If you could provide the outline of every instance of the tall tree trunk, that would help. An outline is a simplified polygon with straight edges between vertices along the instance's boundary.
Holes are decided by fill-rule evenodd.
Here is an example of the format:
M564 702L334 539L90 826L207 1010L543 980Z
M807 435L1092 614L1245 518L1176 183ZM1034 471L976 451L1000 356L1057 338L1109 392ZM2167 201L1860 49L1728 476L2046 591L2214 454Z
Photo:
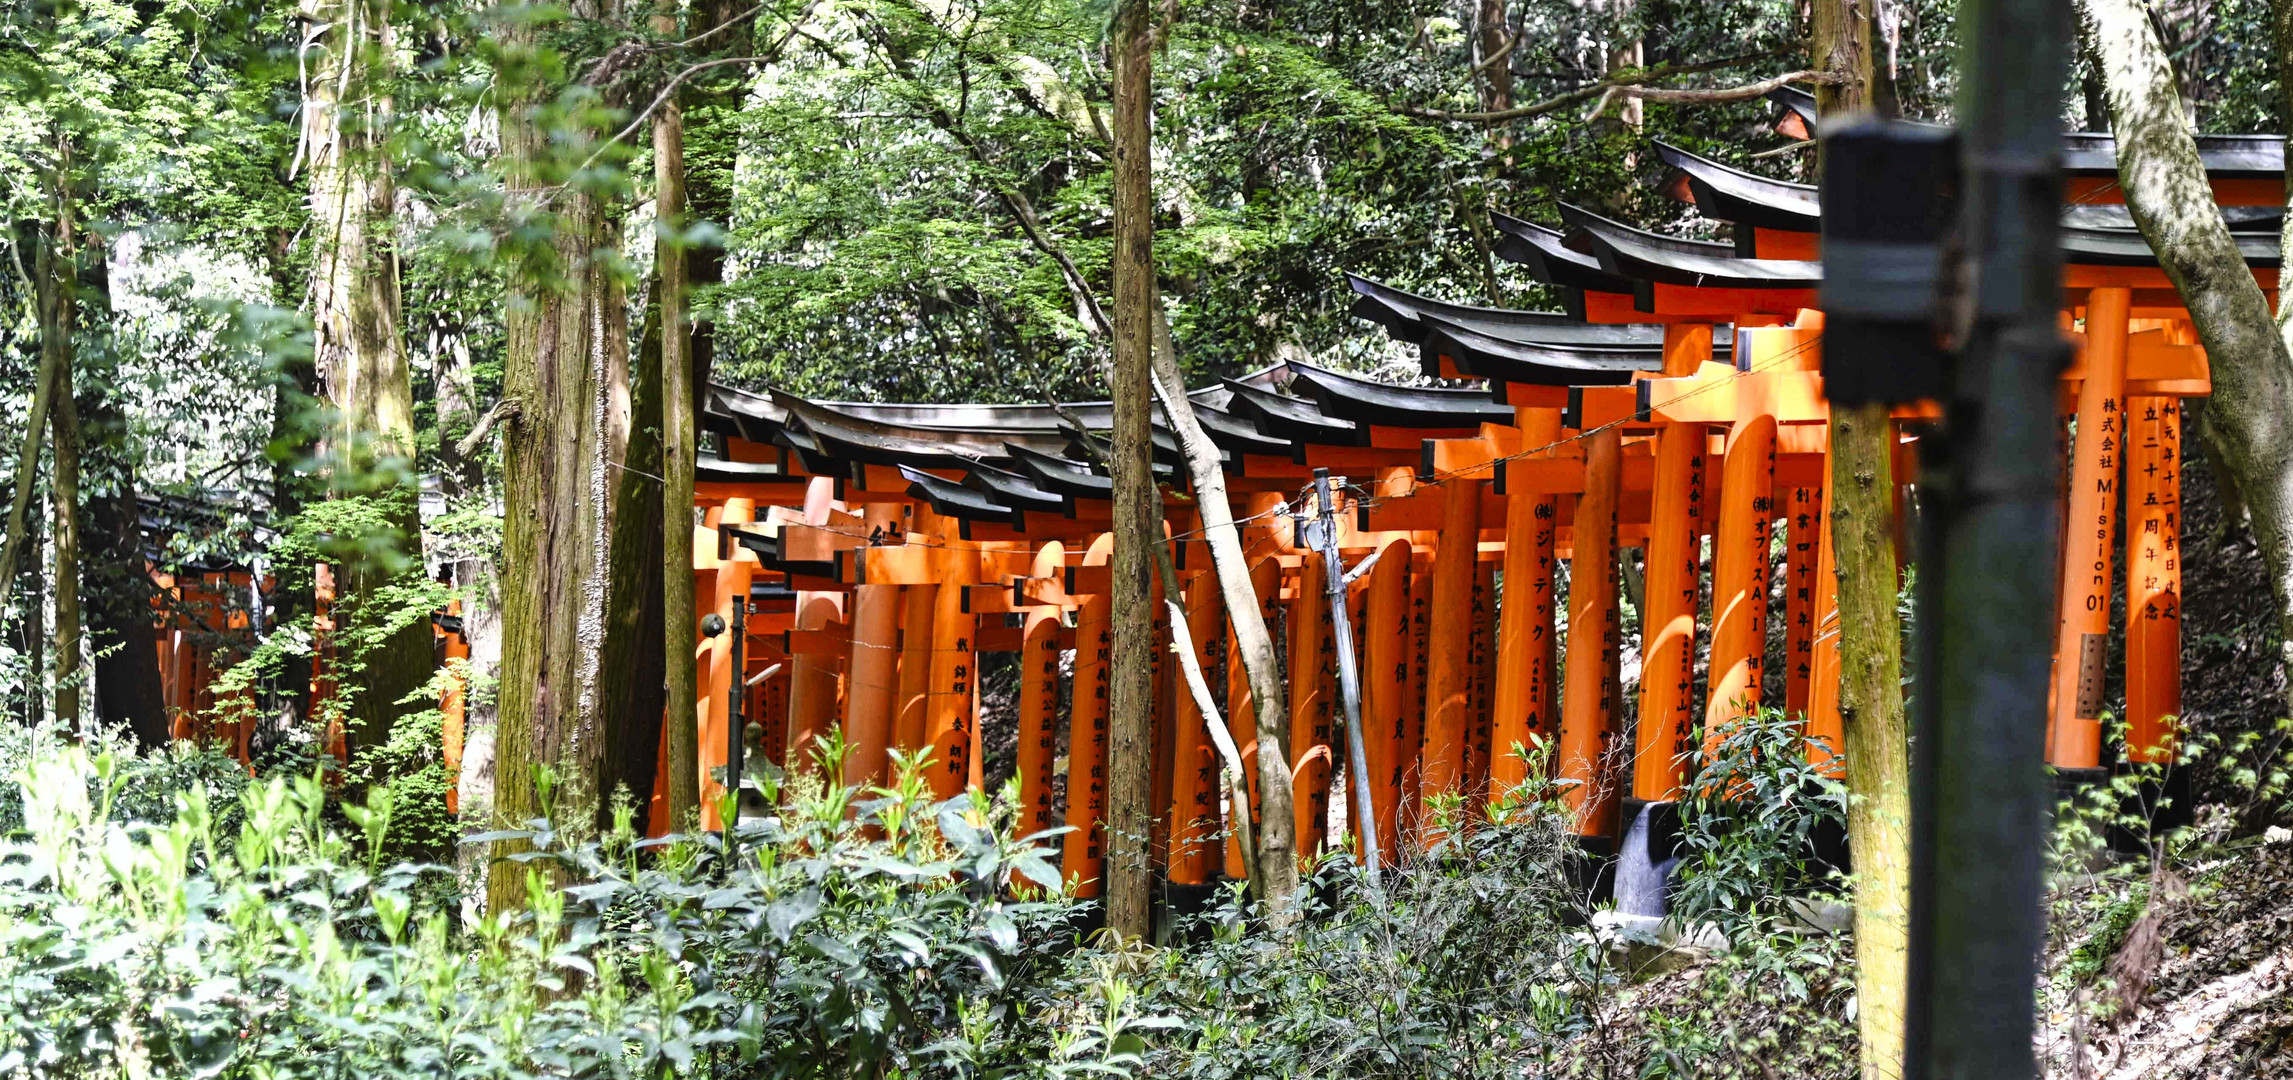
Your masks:
M51 496L54 538L54 712L58 722L71 729L80 723L81 612L79 578L79 503L80 433L73 378L73 338L77 328L75 208L68 192L69 154L65 148L58 171L55 220L37 255L36 301L44 367L50 371L52 399L48 417L52 443Z
M302 514L312 482L304 468L313 448L311 414L318 390L317 371L307 355L290 355L283 361L272 382L270 509L274 521L287 522ZM314 660L307 650L287 650L274 683L265 691L265 708L273 733L301 725L310 712ZM272 628L301 626L316 612L315 572L307 562L298 559L272 565L268 594L270 612L267 621ZM290 307L299 301L300 284L292 280L293 233L279 228L270 235L268 265L275 303Z
M1835 556L1841 673L1839 699L1849 791L1848 829L1855 870L1855 910L1861 1070L1865 1080L1891 1080L1902 1075L1908 964L1907 942L1910 876L1909 735L1901 688L1901 628L1897 613L1898 570L1894 546L1893 423L1885 404L1835 405L1830 409L1828 522ZM1816 87L1819 115L1830 116L1872 112L1873 61L1871 7L1867 0L1815 0L1810 67L1839 75L1838 81Z
M1118 0L1112 32L1114 173L1112 437L1114 544L1111 590L1112 644L1107 810L1108 854L1105 892L1108 928L1125 939L1143 939L1150 931L1149 845L1154 812L1149 787L1152 759L1153 546L1162 544L1160 501L1152 474L1151 416L1155 294L1151 210L1151 79L1152 31L1147 0Z
M345 556L341 579L345 612L370 628L389 618L381 591L421 562L421 526L413 482L415 443L411 374L401 324L401 298L393 240L395 190L387 144L393 118L389 82L395 47L388 0L302 0L306 39L313 42L303 100L303 151L310 171L311 313L314 331L314 363L337 421L329 433L336 493L374 497L386 506L388 536ZM359 657L348 737L353 761L386 744L411 695L428 682L434 663L431 629L424 619L401 619L402 625Z
M514 411L504 430L503 632L494 793L496 818L518 823L595 798L610 733L600 686L599 647L606 628L610 513L603 494L610 491L628 404L615 380L627 373L622 292L614 267L596 255L618 249L618 230L607 205L592 193L558 185L550 173L562 131L549 111L559 87L538 81L503 88L500 121L508 197L516 211L539 215L551 226L549 243L519 258L508 305L504 397ZM512 910L526 904L525 865L501 860L493 865L487 892L492 911ZM539 27L520 22L500 34L505 51L520 56L544 49ZM533 771L548 766L558 778L556 806L543 807ZM593 19L612 15L591 5L577 5L576 14Z
M695 597L691 587L693 558L692 529L697 442L696 401L689 331L689 258L682 237L687 228L683 110L673 99L660 110L654 125L656 208L656 262L659 292L660 360L659 370L662 552L660 563L667 586L662 604L663 650L667 659L667 744L669 756L667 807L672 828L678 828L699 808L697 666L692 660L697 644ZM671 33L677 28L672 16L657 16L655 29ZM738 791L738 778L728 778L728 786ZM737 683L745 674L734 672Z
M664 581L690 598L692 576L689 561L679 573L666 577L658 548L663 534L662 441L663 404L659 373L663 343L658 308L660 281L651 290L631 390L631 429L623 467L615 470L606 602L607 619L599 677L609 746L600 779L600 793L609 794L616 785L627 787L644 819L659 771L664 703L675 698L663 693L664 677L675 677L663 645ZM673 786L677 748L672 727L670 748ZM599 802L599 815L610 814L608 802Z
M49 347L44 335L40 344L38 373L15 469L4 547L0 547L0 582L13 583L28 534L28 513L37 484L38 465L55 395L60 355ZM52 238L41 223L28 223L17 228L18 247L35 252L35 274L45 281L47 250ZM36 302L43 327L47 316L48 293L35 282Z
M156 653L155 594L139 526L135 460L116 391L108 386L91 387L82 413L83 455L98 461L97 473L112 480L83 495L81 573L88 651L94 660L95 715L104 725L126 728L146 750L163 746L171 736ZM108 332L112 324L108 255L99 238L90 237L79 265L78 321Z
M2217 209L2164 51L2142 6L2129 0L2079 0L2084 33L2101 70L2118 154L2120 184L2133 219L2181 296L2209 360L2215 387L2204 412L2202 438L2243 499L2267 570L2278 614L2279 663L2293 667L2293 353L2293 317L2282 306L2276 320ZM2280 66L2293 62L2293 4L2278 0L2273 6Z

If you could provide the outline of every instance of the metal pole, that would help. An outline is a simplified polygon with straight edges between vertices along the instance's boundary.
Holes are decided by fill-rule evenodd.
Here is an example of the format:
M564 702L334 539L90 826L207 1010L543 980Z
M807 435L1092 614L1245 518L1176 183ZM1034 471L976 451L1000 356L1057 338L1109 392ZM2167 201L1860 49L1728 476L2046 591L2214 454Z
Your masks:
M1361 693L1351 624L1345 605L1348 575L1337 545L1330 478L1326 468L1316 468L1314 476L1319 511L1316 523L1319 527L1312 543L1324 560L1325 586L1331 608L1342 705L1346 727L1350 781L1354 803L1353 824L1362 844L1363 863L1372 887L1379 885L1380 858L1361 717Z
M731 805L722 820L726 873L729 880L737 854L737 823L739 819L744 770L745 700L748 684L745 674L745 627L747 611L747 597L735 597L732 602L730 655L731 661L730 697L728 713L726 760L726 787L731 797Z
M2049 807L2043 760L2058 538L2057 375L2068 352L2055 323L2062 285L2056 239L2060 194L2060 104L2071 23L2067 0L1970 0L1962 6L1963 239L1971 317L1948 393L1944 437L1922 440L1936 457L1923 533L1916 704L1912 923L1906 1075L1909 1080L2021 1079L2036 1075L2032 1046L2035 968L2043 941L2042 876Z

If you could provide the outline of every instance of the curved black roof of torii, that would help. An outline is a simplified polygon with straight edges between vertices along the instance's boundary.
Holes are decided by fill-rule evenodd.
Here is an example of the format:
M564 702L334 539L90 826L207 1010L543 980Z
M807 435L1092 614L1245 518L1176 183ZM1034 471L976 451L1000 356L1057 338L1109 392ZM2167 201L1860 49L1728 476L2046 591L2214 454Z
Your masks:
M1731 166L1658 140L1654 144L1659 156L1673 173L1666 186L1667 194L1695 206L1705 217L1760 228L1792 232L1817 232L1820 225L1819 195L1815 185L1776 179ZM2064 227L2098 230L2133 231L2131 214L2123 204L2065 205L2062 218ZM2248 232L2274 231L2282 226L2283 206L2234 206L2220 208L2233 231Z
M2284 173L2284 136L2264 134L2258 135L2196 135L2197 149L2211 179L2281 179ZM2116 140L2110 133L2074 132L2063 134L2063 163L2067 176L2116 176ZM1812 94L1792 87L1779 87L1765 96L1796 116L1808 131L1815 131L1816 107Z
M1384 327L1394 339L1420 348L1422 369L1429 377L1440 375L1439 357L1447 357L1465 375L1489 380L1491 393L1502 401L1504 383L1556 386L1621 385L1630 381L1634 372L1661 370L1663 327L1655 324L1585 324L1555 313L1516 312L1448 303L1421 296L1350 274L1348 281L1357 295L1352 314ZM1715 329L1715 352L1723 353L1732 347L1732 326ZM1512 321L1497 316L1523 316Z

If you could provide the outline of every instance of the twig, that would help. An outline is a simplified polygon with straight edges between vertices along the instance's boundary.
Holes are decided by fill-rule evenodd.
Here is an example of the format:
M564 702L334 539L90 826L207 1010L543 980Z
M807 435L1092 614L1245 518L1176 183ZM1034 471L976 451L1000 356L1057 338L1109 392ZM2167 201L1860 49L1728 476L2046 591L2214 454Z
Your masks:
M1471 68L1468 78L1476 78L1489 68L1505 60L1525 34L1525 32L1516 32L1509 35L1504 45L1492 54Z
M1420 119L1443 122L1497 123L1547 114L1598 96L1611 87L1637 85L1659 78L1729 68L1772 58L1773 53L1761 53L1683 66L1662 66L1620 73L1595 83L1527 104L1504 110L1459 112L1406 106L1391 106L1394 112Z
M1805 69L1734 87L1709 89L1656 88L1622 85L1608 87L1584 118L1588 122L1599 116L1617 97L1634 98L1662 104L1717 104L1757 98L1788 84L1802 81L1820 84L1836 84L1841 78L1835 73Z
M458 458L467 459L481 446L497 424L504 420L514 421L522 415L522 405L515 397L505 397L498 400L479 420L469 433L455 443L454 449Z
M1789 143L1769 150L1756 152L1747 156L1751 159L1761 159L1781 156L1805 150L1816 145L1812 140Z

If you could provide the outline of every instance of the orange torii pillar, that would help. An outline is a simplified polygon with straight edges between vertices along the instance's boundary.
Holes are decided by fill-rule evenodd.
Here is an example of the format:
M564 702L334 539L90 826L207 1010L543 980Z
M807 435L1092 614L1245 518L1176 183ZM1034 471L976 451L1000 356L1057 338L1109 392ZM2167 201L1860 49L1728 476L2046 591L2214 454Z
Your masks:
M976 552L956 550L948 552L948 572L936 594L932 624L932 645L926 712L926 741L932 759L928 774L934 798L944 800L964 790L971 780L974 742L977 617L966 610L964 586L975 583L978 573ZM935 542L949 543L943 536Z
M1662 422L1656 431L1642 621L1643 661L1633 771L1633 796L1643 802L1668 802L1678 797L1689 754L1696 748L1696 712L1692 703L1699 569L1698 531L1708 434L1702 423ZM1665 326L1665 374L1670 377L1692 377L1711 356L1712 328L1709 324L1673 323Z
M1059 606L1043 605L1026 609L1019 661L1021 679L1015 768L1019 779L1018 834L1022 837L1054 828L1050 779L1057 757L1056 721L1060 691L1061 623ZM1030 571L1030 578L1050 578L1064 574L1065 547L1058 541L1049 541L1036 552Z
M1824 517L1824 488L1820 485L1791 488L1786 507L1785 597L1785 713L1805 717L1810 709L1818 587L1816 581Z
M1394 539L1385 544L1367 578L1366 611L1361 623L1364 646L1363 679L1363 726L1367 771L1379 850L1398 852L1397 827L1407 761L1402 760L1408 724L1406 716L1413 641L1407 592L1412 546L1407 539Z
M1570 551L1571 583L1557 773L1575 817L1574 830L1582 836L1612 836L1617 796L1606 762L1615 734L1616 709L1620 693L1620 661L1615 542L1621 479L1621 435L1611 426L1587 435L1584 489L1578 499Z
M1102 890L1106 847L1105 822L1111 651L1111 595L1103 589L1086 594L1079 609L1075 636L1076 654L1071 693L1066 825L1074 830L1064 835L1061 872L1076 897L1096 898ZM1112 548L1112 534L1100 534L1089 546L1082 562L1085 567L1108 565Z
M471 653L466 632L441 633L443 656L449 670L440 701L442 720L442 752L446 786L446 802L448 813L458 814L458 789L466 735L468 661ZM446 613L458 619L463 616L463 600L455 599L448 602Z
M837 667L843 647L830 638L842 621L844 593L820 591L799 591L791 647L788 658L789 698L783 766L790 774L815 771L822 748L816 740L823 739L838 722L841 677Z
M2124 287L2093 288L2088 295L2084 358L2085 377L2077 397L2077 430L2072 452L2069 503L2065 520L2059 612L2047 746L2049 764L2061 769L2093 769L2101 765L2101 722L2107 666L2113 547L2117 510L2119 463L2125 435L2122 412L2132 290Z
M732 668L732 601L748 596L756 563L753 553L724 539L725 526L754 521L754 500L734 497L706 514L707 536L696 539L696 555L712 564L708 596L702 598L701 614L713 612L725 620L726 631L702 640L707 662L700 685L703 695L699 740L702 829L712 830L722 828L718 805L726 789L710 772L724 767L732 695L739 692L742 675ZM684 827L682 822L671 822L670 829Z
M1467 714L1469 728L1465 743L1464 773L1459 782L1466 798L1464 809L1478 815L1477 802L1485 804L1488 794L1492 748L1497 635L1496 618L1497 562L1478 562L1470 609L1469 657L1472 679Z
M1335 741L1336 651L1321 555L1303 551L1294 590L1287 602L1287 665L1290 699L1289 751L1294 785L1294 844L1300 858L1319 850L1326 833Z
M1499 613L1496 680L1494 689L1489 797L1494 802L1528 779L1526 761L1514 752L1517 745L1525 753L1553 735L1555 664L1555 536L1557 529L1557 499L1550 493L1532 491L1527 481L1528 461L1518 458L1503 464L1507 480L1503 592ZM1560 439L1561 421L1559 409L1516 407L1516 423L1522 433L1523 453L1554 445Z
M1733 426L1724 459L1718 530L1714 540L1713 623L1705 729L1707 741L1728 721L1755 713L1761 702L1768 614L1770 549L1777 426L1773 413L1760 412Z
M912 755L926 745L928 696L931 668L933 623L939 589L936 584L909 584L901 587L900 640L893 745L904 753Z
M1186 686L1176 664L1172 664L1175 726L1172 735L1173 756L1169 792L1169 843L1166 874L1172 885L1206 885L1222 859L1213 837L1218 827L1220 761L1206 729L1207 719ZM1185 577L1183 604L1187 614L1185 640L1174 639L1174 646L1195 648L1198 658L1208 656L1217 643L1225 612L1215 575L1205 571Z
M1434 554L1429 604L1413 601L1413 614L1427 626L1426 665L1419 813L1429 820L1434 802L1459 792L1466 768L1467 744L1472 732L1475 620L1471 615L1479 576L1478 549L1481 482L1454 475L1441 483L1442 517Z
M2125 688L2128 728L2126 754L2130 762L2172 763L2176 756L2175 718L2181 713L2180 654L2180 480L2181 448L2180 401L2172 397L2132 397L2127 404L2127 553L2128 609Z
M1430 556L1413 555L1408 583L1409 637L1409 662L1403 700L1404 720L1397 755L1403 766L1401 793L1396 812L1400 828L1414 837L1423 821L1419 802L1422 783L1422 753L1426 722L1425 690L1428 680L1428 652L1430 641L1430 598L1433 575L1421 567L1430 566ZM1389 852L1399 852L1398 840Z
M852 589L849 651L843 732L846 749L841 784L864 789L888 780L888 749L896 735L899 649L900 586L896 584L859 584ZM879 502L865 506L863 518L872 537L900 531L901 506Z
M1226 820L1225 867L1228 878L1242 881L1249 873L1243 861L1240 834L1243 829L1254 828L1260 814L1256 755L1258 751L1256 709L1237 636L1233 633L1229 614L1226 660L1227 668L1226 716L1242 760L1250 804L1247 808L1233 808L1231 794L1222 783L1219 790L1227 803ZM1275 624L1274 604L1280 577L1280 565L1272 555L1260 555L1251 563L1251 585L1269 632Z

